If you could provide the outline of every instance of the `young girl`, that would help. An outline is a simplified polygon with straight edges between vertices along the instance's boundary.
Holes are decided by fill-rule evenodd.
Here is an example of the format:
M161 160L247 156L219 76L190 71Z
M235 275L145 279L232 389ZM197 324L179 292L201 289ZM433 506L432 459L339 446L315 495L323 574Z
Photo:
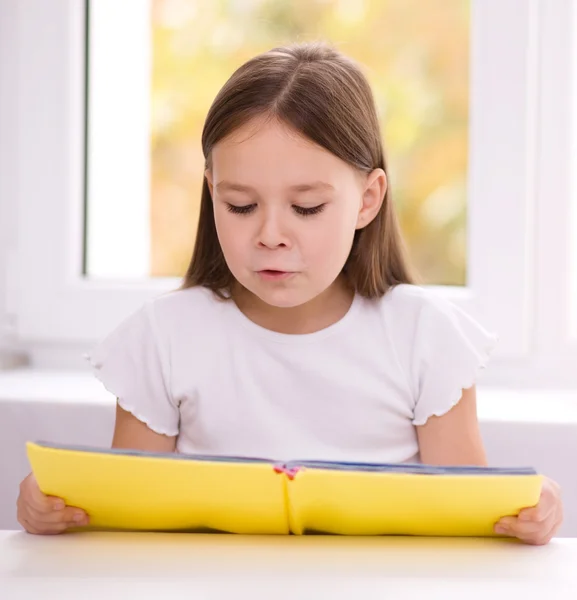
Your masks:
M313 43L274 49L241 65L220 91L208 113L201 139L206 163L196 246L182 288L161 296L141 307L100 344L89 357L101 382L118 398L113 447L166 452L381 462L420 462L441 465L486 465L486 459L476 417L475 380L496 340L461 310L412 283L390 195L378 120L370 87L356 64L325 44ZM73 525L88 523L88 515L58 499L43 496L31 474L23 481L18 506L19 521L29 533L58 533ZM545 478L540 505L501 520L496 530L534 544L548 543L562 522L559 486Z

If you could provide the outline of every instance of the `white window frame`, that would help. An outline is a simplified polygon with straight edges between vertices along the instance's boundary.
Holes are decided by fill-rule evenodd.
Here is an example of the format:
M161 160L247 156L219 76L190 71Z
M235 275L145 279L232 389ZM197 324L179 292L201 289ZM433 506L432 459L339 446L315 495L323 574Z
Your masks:
M17 81L18 111L18 135L14 145L13 169L17 180L17 245L9 265L8 310L17 316L19 337L28 343L32 352L40 346L95 341L147 299L178 285L178 280L160 278L125 281L90 280L81 276L83 259L85 100L85 3L77 0L29 0L19 7L17 45L20 76ZM132 221L119 223L131 234L119 242L134 244L132 233L143 230L142 221L138 222L139 209L145 219L148 206L146 183L148 146L146 138L147 123L143 122L141 110L118 113L106 131L92 130L87 154L94 159L89 176L98 178L97 184L89 186L98 201L92 211L95 218L100 218L99 204L110 201L111 188L109 178L114 178L124 201L131 197ZM102 117L112 96L110 88L127 79L131 85L125 87L119 103L125 109L133 101L143 103L149 95L146 77L137 75L148 69L130 66L129 59L147 61L149 1L127 0L121 3L115 2L120 17L133 13L136 27L125 29L132 39L123 39L117 32L122 23L106 14L101 15L99 39L90 39L98 83L107 88L94 109L99 127L106 123ZM130 168L116 171L124 153L130 157ZM111 224L112 240L118 242L119 221ZM119 132L128 130L133 136L138 128L140 124L142 134L134 140L130 135L123 138ZM116 51L120 59L111 64L106 55ZM94 156L94 144L108 155ZM140 235L138 250L146 250L146 242ZM102 61L109 70L109 79L105 82ZM110 9L111 2L94 3ZM94 90L88 87L94 101Z
M500 335L500 342L488 373L488 382L522 385L577 385L575 322L577 298L570 295L570 282L557 273L568 272L571 255L570 224L575 197L570 166L576 155L571 103L577 103L575 44L577 21L575 0L472 0L471 93L468 210L468 286L435 288ZM102 337L144 301L180 284L177 279L148 279L132 282L92 281L79 277L82 258L84 127L84 5L76 0L30 0L20 5L15 53L19 58L17 133L11 173L15 181L17 243L8 254L7 313L16 317L18 337L33 356L41 357L43 349L89 344ZM137 26L129 43L114 33L114 21L105 19L91 33L92 52L97 58L99 45L106 39L106 52L114 54L114 42L130 45L129 60L149 59L148 37ZM133 140L119 140L119 147L132 154L133 173L146 172L148 157ZM125 0L121 11L127 16L132 10L137 24L145 23L150 11L149 1ZM99 121L100 139L108 141L121 123L132 118L129 110L114 121L110 118ZM123 194L136 190L133 203L148 207L148 199L137 176L123 182ZM105 172L115 161L102 160L101 150L91 146L91 176ZM131 73L131 97L148 96L148 83L141 68L139 77ZM109 81L119 81L128 74L121 58ZM128 232L139 231L139 243L146 244L142 226L125 223ZM99 111L95 95L90 110ZM100 193L102 199L111 193L103 187Z

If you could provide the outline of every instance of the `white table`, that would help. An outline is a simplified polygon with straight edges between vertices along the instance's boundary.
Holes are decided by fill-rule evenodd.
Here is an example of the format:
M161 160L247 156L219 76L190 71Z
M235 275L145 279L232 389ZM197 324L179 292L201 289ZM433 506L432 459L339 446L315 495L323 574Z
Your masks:
M557 539L543 547L529 547L512 540L387 537L360 538L321 536L255 536L125 533L75 533L52 537L33 536L22 532L0 531L0 599L5 600L53 600L152 598L210 600L236 598L278 600L370 599L489 600L520 598L561 600L577 598L577 539Z

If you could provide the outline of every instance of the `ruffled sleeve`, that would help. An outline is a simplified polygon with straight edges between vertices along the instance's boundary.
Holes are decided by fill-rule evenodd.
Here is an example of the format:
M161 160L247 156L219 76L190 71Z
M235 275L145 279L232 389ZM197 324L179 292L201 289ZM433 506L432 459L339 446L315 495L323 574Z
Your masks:
M458 403L464 390L476 384L480 370L484 368L498 340L498 336L487 331L468 314L453 304L440 298L430 299L421 309L414 340L412 367L413 380L416 384L416 398L413 425L423 425L432 415L441 416Z
M90 352L83 356L91 364L94 374L117 399L120 406L145 424L155 432L169 436L177 436L179 429L179 410L170 393L167 361L163 359L163 350L160 345L151 303L146 303L143 307L126 319Z

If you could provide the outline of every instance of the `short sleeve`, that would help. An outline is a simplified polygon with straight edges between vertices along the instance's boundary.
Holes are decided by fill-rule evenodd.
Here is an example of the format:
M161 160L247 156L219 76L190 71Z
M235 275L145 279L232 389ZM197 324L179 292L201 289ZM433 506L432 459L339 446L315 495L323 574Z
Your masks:
M485 367L499 337L487 331L469 315L454 304L439 298L428 299L421 311L414 340L412 372L416 387L416 398L413 425L424 425L430 416L442 416L458 403L464 390L476 384L480 370Z
M152 312L151 303L146 303L143 307L125 320L90 352L83 356L91 364L94 373L108 391L115 395L121 407L132 414L155 432L170 436L177 436L179 428L179 413L178 406L171 397L167 369L162 357L163 353L159 343L157 330Z

